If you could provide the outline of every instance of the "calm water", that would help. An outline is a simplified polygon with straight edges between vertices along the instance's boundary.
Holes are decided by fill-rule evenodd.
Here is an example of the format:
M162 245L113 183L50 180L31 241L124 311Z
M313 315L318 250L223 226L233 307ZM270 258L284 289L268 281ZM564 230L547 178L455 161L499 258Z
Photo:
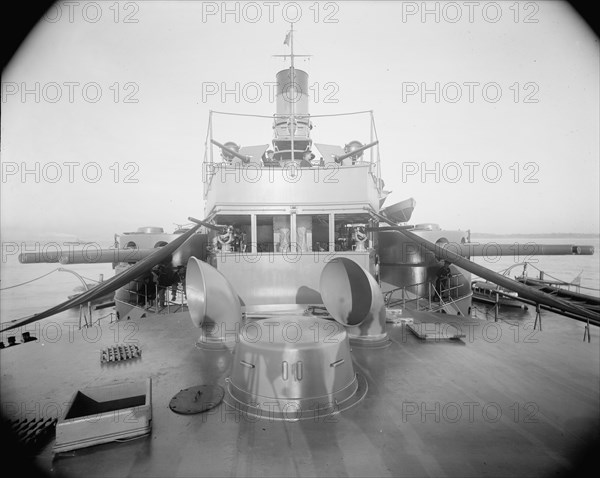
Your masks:
M56 270L60 268L68 269L82 276L87 283L94 284L99 280L99 275L103 274L105 280L115 275L111 264L85 264L64 266L58 263L22 264L18 262L18 253L22 251L29 252L40 251L49 253L58 248L53 245L57 244L63 250L76 250L80 248L69 244L52 243L51 247L46 248L38 243L24 244L18 243L16 253L12 244L4 243L2 261L0 265L0 298L0 316L2 322L8 321L41 312L66 300L68 296L77 292L73 289L83 286L81 280L72 273ZM56 317L80 317L77 309L59 315ZM100 243L87 250L93 251L95 247L110 247L112 243ZM49 274L40 279L18 287L13 286L35 279L45 274Z
M16 253L8 253L5 249L0 270L0 288L5 289L0 292L0 316L2 322L20 318L40 312L65 300L82 283L74 274L55 270L61 267L67 268L86 278L91 284L101 274L107 279L113 276L112 264L88 264L65 266L58 264L20 264ZM600 289L600 263L599 258L600 242L598 238L590 239L556 238L477 238L472 242L487 243L499 243L532 242L550 244L593 245L596 253L592 256L548 256L528 257L530 277L537 275L536 267L544 271L547 277L552 276L569 282L582 272L581 285L596 290ZM481 257L476 258L476 262L498 272L523 261L524 257L505 257L499 258ZM79 314L77 309L58 315L53 320L77 320ZM531 319L530 312L506 309L503 313L522 319ZM484 305L476 304L475 316L485 319L488 310ZM34 279L48 273L44 278L22 286L8 289L8 287ZM520 274L522 268L515 268L510 277ZM26 250L30 251L35 250L36 245L28 245ZM109 247L111 243L100 243L98 247ZM592 295L593 291L581 290Z

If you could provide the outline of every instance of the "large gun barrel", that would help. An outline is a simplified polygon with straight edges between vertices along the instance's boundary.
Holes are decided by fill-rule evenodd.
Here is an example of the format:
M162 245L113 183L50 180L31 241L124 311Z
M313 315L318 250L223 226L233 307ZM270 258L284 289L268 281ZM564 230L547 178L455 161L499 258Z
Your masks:
M586 245L552 244L524 243L502 244L492 242L484 244L472 243L460 244L456 243L438 244L444 248L450 250L464 257L491 256L497 257L502 256L524 257L542 255L593 255L595 251L593 246Z
M411 241L429 251L441 259L446 260L465 270L507 289L517 292L519 296L535 303L550 307L555 310L567 312L581 320L587 320L596 325L600 325L599 314L590 310L555 296L540 291L533 287L527 286L491 270L464 257L448 246L444 247L429 241L404 228L395 227L391 220L379 214L373 213L379 219L388 223L401 234Z
M243 155L232 149L227 147L213 139L211 139L211 142L215 145L220 148L224 151L242 160L242 162L246 163L250 162L251 158L250 156Z
M338 155L334 156L334 158L335 162L340 163L345 159L346 159L357 154L362 152L378 144L378 140L368 144L349 152L342 155L336 156Z
M171 256L189 239L193 236L200 227L200 225L196 225L166 245L160 248L153 249L153 254L138 262L131 267L109 279L101 283L92 289L49 309L37 314L20 319L0 324L0 333L29 324L43 319L96 299L116 290L133 280L151 271L153 267L165 261Z
M23 253L19 255L18 259L20 263L59 263L64 265L71 264L113 263L124 262L137 262L152 254L157 249L104 249L90 248L85 250L54 251L40 252L33 252Z
M156 251L156 249L131 249L101 249L86 251L72 251L63 253L59 258L59 262L64 265L71 264L109 263L127 262L132 263L137 262L147 257Z
M19 262L23 264L32 263L58 263L60 257L63 252L57 250L53 251L43 251L20 253L18 257Z

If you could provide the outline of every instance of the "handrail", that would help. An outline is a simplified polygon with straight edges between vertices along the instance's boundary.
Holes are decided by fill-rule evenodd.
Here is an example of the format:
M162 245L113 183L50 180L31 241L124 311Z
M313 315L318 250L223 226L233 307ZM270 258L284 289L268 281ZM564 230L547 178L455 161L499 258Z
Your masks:
M264 115L241 113L218 111L211 110L211 113L216 114L227 115L231 116L252 117L268 119L271 119L279 117L288 117L290 114L282 114ZM307 118L318 118L333 117L355 115L371 113L372 115L373 111L371 110L361 110L361 111L341 113L329 114L317 115L307 114L295 115L296 117Z
M313 115L309 114L301 115L301 119L309 121L313 118L324 118L367 114L370 116L369 135L369 145L376 146L368 149L370 149L370 158L367 162L375 165L374 171L369 171L374 177L378 193L381 194L383 190L383 185L381 179L381 161L379 145L379 140L375 124L373 110L359 111L342 113L318 115ZM242 113L237 113L211 110L209 113L209 118L205 144L204 163L213 165L220 164L222 162L215 163L213 152L213 115L221 115L254 118L273 119L289 117L289 115L285 114L262 115ZM203 178L204 186L204 199L206 199L211 188L213 177L212 173ZM258 164L267 168L261 161L253 164Z
M167 313L170 313L170 306L177 306L177 310L185 308L187 305L185 290L182 284L178 283L175 285L167 286L155 286L155 296L151 299L148 298L148 291L146 286L143 292L139 292L131 289L128 290L129 296L128 302L137 307L142 307L147 310L154 311L160 313L167 308ZM159 291L164 291L164 301L165 305L159 307L158 301ZM173 295L173 287L175 286L175 292L176 300L170 299ZM144 304L140 306L139 301L140 296L144 298ZM132 294L135 299L134 301L132 298Z
M434 285L430 280L395 288L384 293L384 303L388 306L395 305L401 302L404 309L406 305L415 302L417 310L426 310L433 311L439 310L447 305L456 303L459 300L467 296L459 296L457 292L456 294L451 293L461 288L461 283L457 280L454 286L451 281L465 276L460 273L450 275L447 279L449 286L438 291ZM416 289L423 286L427 286L427 296L425 297L414 292L414 297L407 299L407 289ZM392 301L393 294L398 291L402 291L402 298ZM427 300L427 306L421 309L420 304L421 300ZM437 307L433 307L433 302L438 303ZM444 298L447 292L449 298ZM431 300L434 296L438 300Z

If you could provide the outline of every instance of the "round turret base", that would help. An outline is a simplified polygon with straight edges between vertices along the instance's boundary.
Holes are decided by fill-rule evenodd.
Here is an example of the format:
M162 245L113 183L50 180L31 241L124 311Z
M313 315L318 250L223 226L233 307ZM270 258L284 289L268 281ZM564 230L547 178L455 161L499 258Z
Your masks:
M382 335L378 336L349 336L349 342L351 347L364 348L374 349L385 348L391 345L391 341L386 333Z
M293 421L326 417L344 410L358 403L365 395L368 387L365 378L355 373L350 352L350 346L345 328L334 321L314 317L298 316L287 317L274 316L248 322L240 329L239 340L234 353L231 376L227 380L225 402L246 414L270 419Z

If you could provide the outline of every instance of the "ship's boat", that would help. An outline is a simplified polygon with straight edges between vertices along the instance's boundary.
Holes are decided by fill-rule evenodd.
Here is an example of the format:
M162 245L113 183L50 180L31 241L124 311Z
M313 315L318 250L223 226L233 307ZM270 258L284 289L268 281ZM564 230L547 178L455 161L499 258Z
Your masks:
M591 288L582 288L580 275L570 282L545 277L544 271L540 271L539 277L532 277L527 275L526 270L523 273L515 278L518 282L529 285L539 290L549 294L563 299L579 306L595 312L600 312L600 302L599 291Z
M498 303L500 306L511 307L515 307L527 309L526 305L518 300L518 293L508 290L500 288L495 284L484 281L472 281L473 300L485 303L492 304Z
M409 222L415 207L416 207L416 202L414 198L411 198L404 200L387 207L382 210L382 213L388 217L392 220L397 223L405 223Z

